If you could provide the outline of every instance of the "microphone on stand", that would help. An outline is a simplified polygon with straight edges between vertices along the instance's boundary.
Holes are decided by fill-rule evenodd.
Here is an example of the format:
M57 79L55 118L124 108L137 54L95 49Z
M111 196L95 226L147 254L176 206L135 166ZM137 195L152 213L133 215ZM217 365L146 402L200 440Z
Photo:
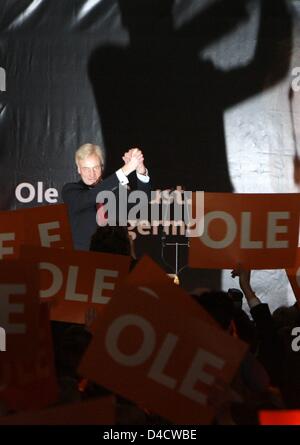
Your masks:
M166 219L168 211L168 207L169 207L171 203L165 205L165 211L163 215L162 213L162 227L161 242L165 244L167 238L167 234L165 230L164 221L166 221ZM171 188L169 189L166 190L169 192L169 196L174 191L177 189L173 188ZM162 210L163 212L164 205L163 201L164 199L163 197L162 200ZM170 217L171 219L171 216Z

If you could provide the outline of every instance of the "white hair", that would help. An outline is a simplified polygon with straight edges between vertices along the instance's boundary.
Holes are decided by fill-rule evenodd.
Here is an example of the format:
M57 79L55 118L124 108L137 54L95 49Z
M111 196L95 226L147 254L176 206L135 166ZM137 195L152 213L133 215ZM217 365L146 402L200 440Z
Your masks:
M99 146L94 144L88 143L81 145L77 150L75 154L75 160L77 167L78 165L78 161L86 159L87 157L95 154L99 157L101 166L103 167L104 165L104 153L103 149Z

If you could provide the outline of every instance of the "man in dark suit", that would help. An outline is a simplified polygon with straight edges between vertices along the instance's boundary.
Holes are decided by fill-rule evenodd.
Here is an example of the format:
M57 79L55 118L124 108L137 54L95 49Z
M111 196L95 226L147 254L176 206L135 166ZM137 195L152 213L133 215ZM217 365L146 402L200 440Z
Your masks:
M78 182L65 184L62 191L62 197L64 202L68 205L69 215L73 237L74 249L79 250L89 250L91 238L97 228L97 223L96 219L97 207L96 199L99 192L108 191L118 192L120 185L125 186L129 183L128 176L135 171L137 178L137 189L143 191L149 195L150 189L150 179L144 163L143 153L137 148L130 149L123 157L124 164L121 168L111 175L104 179L102 177L104 162L104 155L102 150L99 146L92 144L84 144L76 151L75 160L79 174L82 179Z

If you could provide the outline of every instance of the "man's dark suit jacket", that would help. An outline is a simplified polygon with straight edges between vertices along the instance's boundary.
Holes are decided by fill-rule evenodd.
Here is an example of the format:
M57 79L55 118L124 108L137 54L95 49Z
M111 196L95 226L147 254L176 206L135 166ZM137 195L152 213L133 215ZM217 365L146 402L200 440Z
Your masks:
M117 192L120 183L116 174L115 173L103 180L93 187L88 186L81 180L78 182L65 184L62 190L62 195L63 201L68 205L69 216L73 238L74 250L89 250L90 246L91 238L97 229L96 214L96 197L99 192L108 190ZM150 182L144 183L137 178L137 189L146 192L149 198L151 186Z

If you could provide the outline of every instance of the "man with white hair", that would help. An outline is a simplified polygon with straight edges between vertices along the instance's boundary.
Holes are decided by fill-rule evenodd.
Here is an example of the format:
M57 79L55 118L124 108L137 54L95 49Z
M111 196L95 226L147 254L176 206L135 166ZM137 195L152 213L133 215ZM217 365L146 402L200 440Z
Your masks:
M137 179L137 188L149 194L150 190L150 181L141 150L137 148L133 148L126 152L123 157L124 165L113 174L103 180L102 176L104 165L104 154L102 149L97 145L88 143L83 145L76 151L75 160L77 166L77 170L82 179L78 182L65 184L62 190L62 196L63 200L68 206L70 220L73 237L74 250L89 250L91 238L97 229L96 214L97 210L96 199L99 192L110 190L113 191L118 190L119 185L126 186L129 182L128 177L132 172L136 171Z

